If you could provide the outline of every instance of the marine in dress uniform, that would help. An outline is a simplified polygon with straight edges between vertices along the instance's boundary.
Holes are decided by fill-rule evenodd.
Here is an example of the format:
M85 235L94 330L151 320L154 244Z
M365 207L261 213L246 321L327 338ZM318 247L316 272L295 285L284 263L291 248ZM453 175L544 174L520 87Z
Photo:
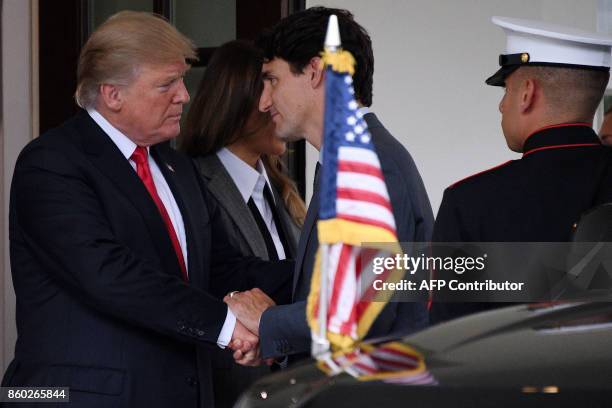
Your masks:
M507 37L507 53L499 57L501 69L485 81L489 85L506 87L506 93L500 104L503 131L509 147L523 154L521 158L504 163L457 182L445 190L434 228L433 240L437 242L560 242L570 240L575 223L583 212L601 203L612 201L612 149L602 145L592 126L594 114L608 82L612 39L606 35L583 32L540 22L494 17L493 22L505 30ZM435 298L430 312L432 320L437 322L470 313L495 307L500 304L464 303L460 304L436 303Z

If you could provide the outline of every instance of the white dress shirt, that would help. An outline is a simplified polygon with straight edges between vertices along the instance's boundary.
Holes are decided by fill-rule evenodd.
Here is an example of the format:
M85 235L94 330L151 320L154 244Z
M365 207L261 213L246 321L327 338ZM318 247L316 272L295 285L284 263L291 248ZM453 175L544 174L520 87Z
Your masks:
M157 164L149 153L148 161L157 193L163 204L168 214L177 237L179 241L185 264L186 270L188 267L188 258L186 236L183 218L179 208L168 184ZM137 147L135 143L115 127L98 112L94 109L88 109L87 112L109 137L129 162L133 169L136 171L136 163L130 158ZM235 325L236 319L233 313L229 309L223 326L217 342L218 345L223 348L229 344Z
M272 210L269 203L264 197L264 187L267 183L271 193L272 189L265 168L261 160L257 160L256 169L252 167L226 148L222 148L217 153L218 157L231 177L239 191L246 204L252 196L254 202L260 213L272 238L279 260L286 259L286 254L275 223ZM272 194L272 200L276 199Z

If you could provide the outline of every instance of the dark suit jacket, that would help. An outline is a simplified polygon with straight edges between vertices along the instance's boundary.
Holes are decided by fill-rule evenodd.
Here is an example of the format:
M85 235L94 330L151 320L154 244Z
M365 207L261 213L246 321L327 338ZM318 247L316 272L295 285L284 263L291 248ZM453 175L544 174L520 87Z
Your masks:
M204 179L211 196L217 201L219 207L218 220L225 228L230 241L243 255L256 256L265 260L269 259L265 242L256 222L232 178L215 153L202 157L195 158L195 163ZM215 404L217 408L233 406L238 396L242 392L254 381L264 375L270 373L270 368L266 366L258 367L245 367L235 364L231 355L223 350L219 350L213 353L213 369L215 373L213 380L213 385L215 396ZM272 185L272 191L276 202L275 210L282 223L276 227L282 229L287 240L286 258L291 260L295 256L300 229L290 216L276 188ZM263 282L270 277L263 274L260 278ZM288 299L275 299L286 304Z
M189 284L184 282L164 223L157 208L134 170L110 139L83 110L74 118L29 143L18 157L11 189L10 218L11 265L17 300L18 338L14 358L3 378L3 386L70 386L71 407L196 407L199 399L211 406L209 353L214 350L228 307L207 292L214 272L223 276L233 274L245 281L260 273L265 263L255 258L241 259L226 242L214 223L216 208L207 204L205 188L191 161L164 145L152 146L151 152L172 190L183 217L187 237ZM267 269L280 277L288 273L286 262ZM200 367L196 367L196 352L199 356Z
M524 144L524 153L521 159L513 160L455 183L446 189L435 224L433 240L437 242L561 242L570 240L574 224L583 212L599 204L612 201L612 149L601 145L598 137L588 125L562 125L543 129L530 136ZM470 303L433 303L431 319L437 322L467 314L500 306L500 304Z
M430 240L433 224L433 215L427 194L416 166L409 153L383 126L373 112L364 115L379 158L392 205L397 227L398 239L402 242L423 242ZM305 309L318 243L317 233L315 228L318 217L319 202L318 185L314 191L300 239L294 274L293 304L271 308L262 315L260 326L260 343L262 352L265 357L309 352L311 342L310 331L306 322ZM369 337L391 334L406 334L427 326L427 312L424 303L407 303L389 303L377 318L369 332Z

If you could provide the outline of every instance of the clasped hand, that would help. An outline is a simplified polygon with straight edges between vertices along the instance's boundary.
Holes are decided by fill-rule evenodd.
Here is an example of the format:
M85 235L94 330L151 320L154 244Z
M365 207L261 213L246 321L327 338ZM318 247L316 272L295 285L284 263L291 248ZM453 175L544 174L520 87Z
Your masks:
M224 301L237 318L236 324L229 347L234 351L233 356L236 363L247 366L256 366L262 363L260 355L259 340L259 322L264 311L270 307L276 305L274 301L258 288L242 292L235 292L230 295L225 296ZM264 363L270 365L273 360L265 360Z

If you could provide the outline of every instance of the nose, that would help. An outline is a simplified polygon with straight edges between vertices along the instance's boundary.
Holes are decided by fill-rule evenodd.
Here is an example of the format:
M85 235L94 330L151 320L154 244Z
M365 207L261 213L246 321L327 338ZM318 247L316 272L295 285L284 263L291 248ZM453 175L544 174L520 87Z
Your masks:
M271 92L271 88L269 83L268 81L264 81L264 85L261 96L260 95L259 106L259 110L262 112L268 112L272 104Z
M178 84L178 87L174 100L175 103L185 104L189 102L190 98L189 94L184 83L183 79L181 78Z

